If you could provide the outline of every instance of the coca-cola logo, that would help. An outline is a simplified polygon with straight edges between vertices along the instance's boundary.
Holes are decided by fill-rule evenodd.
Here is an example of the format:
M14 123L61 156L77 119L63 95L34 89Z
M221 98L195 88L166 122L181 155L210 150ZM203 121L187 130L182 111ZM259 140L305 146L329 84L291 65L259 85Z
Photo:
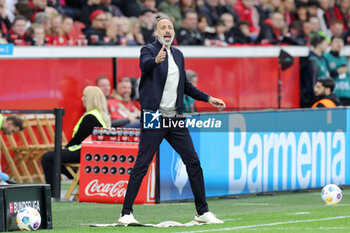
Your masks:
M100 183L99 185L99 181L100 180L97 179L93 180L86 186L85 191L85 195L90 196L114 197L125 197L128 181L122 181L124 180L119 181L116 183Z

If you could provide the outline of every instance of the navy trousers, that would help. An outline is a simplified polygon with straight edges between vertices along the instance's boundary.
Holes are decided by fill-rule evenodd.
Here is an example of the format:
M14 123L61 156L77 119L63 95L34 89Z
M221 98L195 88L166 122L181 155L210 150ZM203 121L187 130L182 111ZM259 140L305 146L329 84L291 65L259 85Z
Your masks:
M156 130L146 129L141 129L139 149L136 161L131 173L123 206L122 214L128 214L132 213L132 207L139 190L141 184L156 151L161 142L165 138L180 156L186 167L192 191L194 196L197 213L200 215L208 211L208 206L206 200L203 174L199 159L193 145L192 139L187 128L171 128L166 129L160 129ZM163 156L170 156L164 154Z

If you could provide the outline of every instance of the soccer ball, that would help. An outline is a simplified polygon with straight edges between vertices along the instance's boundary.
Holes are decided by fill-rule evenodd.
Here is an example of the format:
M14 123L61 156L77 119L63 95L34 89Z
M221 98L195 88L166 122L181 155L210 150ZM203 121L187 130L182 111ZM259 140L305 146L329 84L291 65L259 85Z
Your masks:
M41 222L41 217L39 212L35 209L31 207L26 207L22 209L17 213L16 221L18 228L22 231L33 231L37 230L40 226Z
M337 204L341 201L343 194L342 196L342 191L337 185L333 184L329 184L325 186L324 186L323 190L322 188L321 196L324 201L329 205L333 205Z

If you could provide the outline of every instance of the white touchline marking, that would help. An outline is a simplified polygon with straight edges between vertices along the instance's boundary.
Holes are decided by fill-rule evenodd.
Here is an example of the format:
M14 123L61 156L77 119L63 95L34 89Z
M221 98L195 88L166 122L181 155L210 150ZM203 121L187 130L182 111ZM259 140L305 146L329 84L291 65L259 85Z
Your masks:
M240 218L237 218L233 219L220 219L225 222L228 221L234 221L243 220Z
M266 203L233 203L233 205L238 205L253 206L278 206L281 204Z
M298 223L311 222L324 221L338 219L350 218L350 216L336 216L338 217L333 217L318 219L297 220L293 221L281 222L270 223L262 224L250 225L233 227L229 228L215 229L204 230L192 231L188 231L176 232L179 233L198 233L205 232L224 231L229 231L243 229L258 227L273 226L277 225L290 224Z
M306 215L312 213L310 212L297 212L293 213L289 213L286 215Z
M160 203L159 206L163 206L174 205L180 205L181 206L190 205L193 203ZM154 204L147 204L151 206L153 205L154 207Z

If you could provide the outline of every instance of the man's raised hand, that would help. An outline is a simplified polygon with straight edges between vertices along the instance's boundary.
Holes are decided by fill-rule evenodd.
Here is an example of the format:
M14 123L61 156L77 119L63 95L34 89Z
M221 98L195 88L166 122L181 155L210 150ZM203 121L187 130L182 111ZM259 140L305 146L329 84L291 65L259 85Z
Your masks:
M166 56L166 52L164 51L165 47L165 45L163 45L161 49L155 59L155 62L158 64L164 61Z

